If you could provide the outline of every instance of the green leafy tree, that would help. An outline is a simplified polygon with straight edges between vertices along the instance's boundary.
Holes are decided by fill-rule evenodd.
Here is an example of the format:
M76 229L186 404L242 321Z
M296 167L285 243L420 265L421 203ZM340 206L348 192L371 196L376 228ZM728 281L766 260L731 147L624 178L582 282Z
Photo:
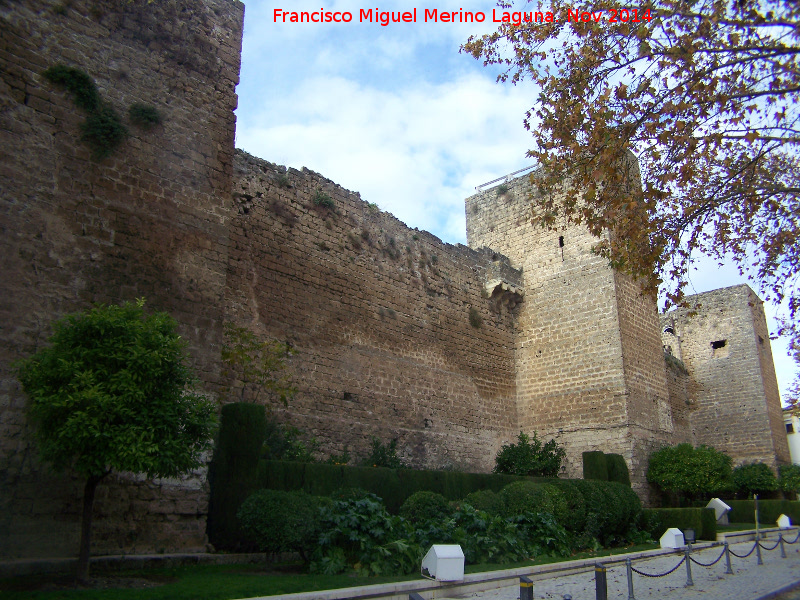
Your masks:
M200 453L210 445L216 414L214 403L191 389L195 377L186 362L186 346L176 331L176 322L166 313L144 314L144 300L117 306L102 306L57 320L47 346L18 364L18 376L29 399L29 416L34 426L40 457L58 470L73 469L85 477L77 579L87 578L93 501L97 485L112 471L143 473L150 477L176 477L200 465Z
M249 329L225 323L224 342L221 352L221 358L224 366L223 375L233 380L227 391L229 401L247 401L255 403L259 401L264 393L286 406L297 390L286 370L286 361L294 352L288 344L275 340L262 339ZM239 398L235 398L238 389Z
M784 492L796 494L800 491L800 465L793 465L783 465L779 466L779 488Z
M569 0L538 0L524 3L524 10L553 14L551 22L506 22L494 33L469 39L463 50L503 69L499 79L516 83L530 78L539 92L525 122L535 141L530 154L543 168L534 176L540 193L532 199L533 217L549 228L568 221L585 224L598 238L597 251L634 276L651 292L663 285L670 302L681 302L693 256L700 252L721 260L730 256L760 284L762 293L789 308L784 330L800 342L797 316L800 312L800 152L800 2L785 0L651 0L634 6L623 0L598 0L582 7ZM637 157L638 162L624 159L631 151ZM593 13L587 21L575 13ZM513 2L501 1L509 9Z
M557 477L567 453L553 438L542 445L535 431L532 438L520 431L516 444L507 444L502 446L496 457L495 473L501 473L528 476Z
M650 455L646 479L666 492L682 493L691 498L701 495L718 493L731 487L732 460L729 456L710 447L703 445L696 448L687 443L662 448Z
M737 492L742 492L748 495L774 491L778 490L778 482L772 470L765 463L753 463L741 465L732 470L732 480L734 488Z

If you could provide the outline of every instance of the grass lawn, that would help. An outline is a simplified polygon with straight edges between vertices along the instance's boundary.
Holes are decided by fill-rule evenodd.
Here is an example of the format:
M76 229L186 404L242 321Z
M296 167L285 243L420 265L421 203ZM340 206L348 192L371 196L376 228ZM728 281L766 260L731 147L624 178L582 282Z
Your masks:
M122 572L111 575L98 575L96 583L107 587L94 587L90 589L69 589L64 585L70 581L63 576L32 576L0 580L0 599L74 600L224 600L367 585L420 579L419 574L397 577L358 577L350 575L330 576L268 571L261 565L202 565L167 569L153 569ZM614 549L580 553L565 559L550 557L510 564L494 564L470 565L465 569L467 573L473 573L552 563L568 560L606 556L656 548L654 543ZM137 585L141 587L118 587Z
M756 525L753 523L731 523L727 525L717 525L717 531L721 533L754 530ZM774 527L774 525L770 525L760 524L759 528L762 529L766 527Z

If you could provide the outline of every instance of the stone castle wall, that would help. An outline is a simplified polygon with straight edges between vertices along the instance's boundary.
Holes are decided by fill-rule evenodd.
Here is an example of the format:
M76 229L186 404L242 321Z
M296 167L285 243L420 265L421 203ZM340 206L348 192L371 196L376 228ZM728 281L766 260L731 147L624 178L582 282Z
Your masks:
M239 211L232 224L226 308L231 321L272 337L288 341L297 353L289 361L300 392L285 411L278 408L280 418L315 435L324 454L341 453L346 447L354 457L366 455L373 435L384 443L396 438L402 456L417 467L489 471L500 445L515 435L517 424L514 372L514 314L498 297L486 297L483 284L498 277L518 285L520 274L494 253L445 244L428 233L410 229L389 214L312 171L288 170L238 151L234 197ZM315 203L314 198L333 202L333 209Z
M692 421L695 443L709 445L732 456L735 463L764 462L772 466L790 461L767 325L762 302L746 284L691 296L686 299L687 307L673 310L662 316L662 329L672 327L679 342L681 356L697 389Z
M243 4L228 0L129 1L79 0L59 4L34 0L0 4L0 228L0 274L6 285L0 319L0 558L75 555L82 481L49 472L38 462L25 417L25 399L13 374L12 361L31 354L49 336L51 320L98 302L113 303L145 296L151 309L168 310L178 321L206 390L223 391L219 354L224 320L291 343L295 351L288 364L300 391L287 408L275 407L280 419L315 435L325 456L349 450L357 459L366 454L373 435L385 443L396 438L401 455L414 466L489 471L498 448L521 430L555 438L568 449L567 476L580 476L582 451L619 452L628 461L635 488L647 497L644 473L647 455L660 444L687 441L710 443L743 460L788 460L766 326L758 298L735 288L708 298L706 316L673 315L678 335L666 336L689 370L664 359L655 302L590 251L597 240L576 226L546 232L531 222L528 178L515 179L504 194L495 188L466 199L469 247L445 244L427 232L414 230L315 172L282 168L233 149ZM112 476L97 489L93 554L203 550L207 496L204 470L187 480L148 482L123 474ZM128 123L131 135L108 159L94 160L80 137L84 115L66 91L48 82L40 73L56 63L81 68L96 81L104 98L123 116L134 101L156 106L165 120L149 131ZM722 331L729 343L728 372L707 351Z
M166 310L177 318L203 382L212 389L219 377L219 356L228 247L236 94L239 74L243 4L228 0L113 1L79 0L64 3L32 0L0 3L0 231L0 271L5 293L0 308L0 509L0 558L76 555L82 481L47 472L37 460L24 414L25 400L11 370L12 361L31 354L50 334L50 323L59 316L86 308L93 302L112 303L144 297L151 309ZM132 484L122 475L101 484L96 509L93 552L155 552L166 548L203 549L207 498L201 481ZM56 64L79 68L95 80L104 100L120 114L131 134L107 159L92 160L88 146L80 140L85 115L63 88L48 81L41 73ZM130 123L125 114L134 102L155 106L164 118L162 124L147 131Z

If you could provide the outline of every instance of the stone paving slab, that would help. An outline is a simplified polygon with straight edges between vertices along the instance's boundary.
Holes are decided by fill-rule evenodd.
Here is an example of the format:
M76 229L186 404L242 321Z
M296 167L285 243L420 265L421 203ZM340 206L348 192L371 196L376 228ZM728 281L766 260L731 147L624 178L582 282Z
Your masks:
M687 586L687 571L684 563L672 574L657 578L644 577L634 573L633 578L634 598L641 600L763 600L800 583L800 544L785 545L787 558L781 558L779 547L771 551L762 550L763 565L757 565L756 551L746 558L731 557L734 575L725 575L725 557L711 567L704 567L692 562L691 567L694 586ZM551 578L534 578L533 591L534 600L562 600L569 594L573 600L596 600L595 574L592 569L583 573ZM609 599L629 599L626 566L618 563L607 567L607 587ZM652 574L665 573L680 562L681 556L672 555L634 562L633 567L641 571ZM481 600L515 600L520 597L517 585L461 596L459 598ZM705 549L691 554L695 560L707 564L719 557L723 550L719 547ZM754 541L730 545L731 550L740 555L747 554L754 546ZM767 540L761 542L768 549L775 545L775 541Z

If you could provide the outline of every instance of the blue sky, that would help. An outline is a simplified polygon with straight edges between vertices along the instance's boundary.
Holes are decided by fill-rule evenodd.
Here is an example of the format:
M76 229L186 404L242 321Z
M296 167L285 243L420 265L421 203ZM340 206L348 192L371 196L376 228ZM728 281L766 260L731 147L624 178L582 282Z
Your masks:
M281 3L270 0L246 0L245 21L236 142L236 146L271 162L296 168L309 167L396 216L410 226L430 231L448 243L466 243L464 201L478 185L531 164L526 154L531 142L522 120L536 98L536 90L526 81L516 86L494 82L498 71L458 51L469 35L492 31L493 0L465 0L452 4L444 2L371 2L367 0L304 0ZM731 266L718 267L713 261L702 261L693 276L690 292L700 292L747 281ZM355 16L351 24L274 23L274 10L320 11L349 11ZM485 23L422 23L423 9L482 11L488 17ZM405 12L417 8L417 23L392 23L387 26L358 22L359 9ZM790 384L794 369L783 341L771 342L782 393Z

